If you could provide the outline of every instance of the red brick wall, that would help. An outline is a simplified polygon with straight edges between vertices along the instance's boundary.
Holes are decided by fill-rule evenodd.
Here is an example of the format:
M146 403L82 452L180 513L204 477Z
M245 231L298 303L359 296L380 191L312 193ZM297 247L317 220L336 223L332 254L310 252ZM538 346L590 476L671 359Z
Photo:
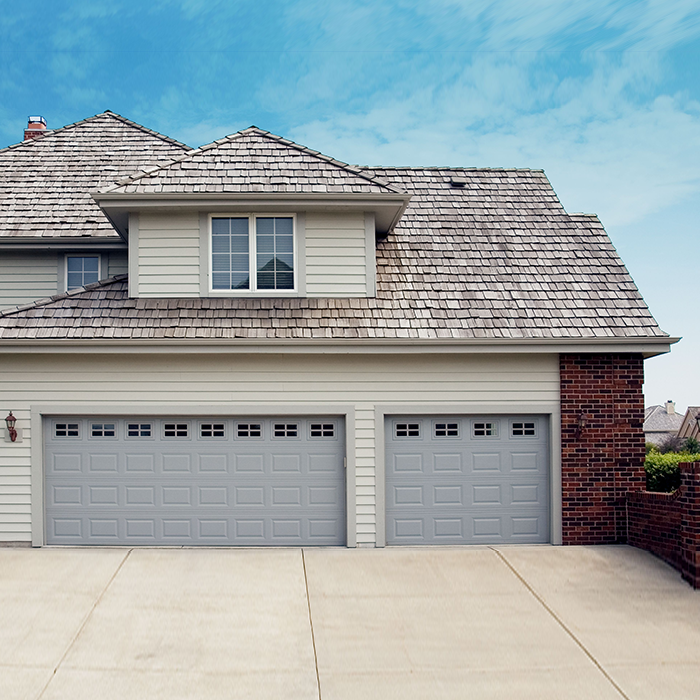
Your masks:
M681 475L681 484L679 489L671 494L640 492L630 492L627 497L629 544L647 550L663 559L680 571L683 577L695 588L700 588L700 463L689 464L685 463L680 465Z
M642 391L643 379L643 357L639 354L618 354L590 355L560 355L562 466L562 518L564 544L587 545L626 542L625 498L628 491L645 489L644 461L645 447L643 430L644 402ZM579 431L579 420L582 415L587 424Z

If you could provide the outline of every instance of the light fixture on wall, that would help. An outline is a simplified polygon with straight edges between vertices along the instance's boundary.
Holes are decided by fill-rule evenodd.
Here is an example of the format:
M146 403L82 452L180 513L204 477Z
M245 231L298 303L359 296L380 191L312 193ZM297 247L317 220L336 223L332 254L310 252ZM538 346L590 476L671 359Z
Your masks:
M16 423L16 419L13 415L11 410L9 414L5 420L10 438L11 441L14 442L17 440L17 432L15 428Z
M580 438L583 432L587 425L588 420L588 416L582 412L578 418L576 428L576 435Z

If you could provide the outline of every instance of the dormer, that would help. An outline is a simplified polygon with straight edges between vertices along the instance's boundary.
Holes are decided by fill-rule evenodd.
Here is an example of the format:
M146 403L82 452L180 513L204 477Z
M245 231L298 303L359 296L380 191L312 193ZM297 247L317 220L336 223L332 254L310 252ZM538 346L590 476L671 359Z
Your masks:
M391 232L409 203L410 196L386 181L270 133L251 127L153 168L142 171L92 195L129 245L129 289L131 297L373 297L376 288L375 241Z

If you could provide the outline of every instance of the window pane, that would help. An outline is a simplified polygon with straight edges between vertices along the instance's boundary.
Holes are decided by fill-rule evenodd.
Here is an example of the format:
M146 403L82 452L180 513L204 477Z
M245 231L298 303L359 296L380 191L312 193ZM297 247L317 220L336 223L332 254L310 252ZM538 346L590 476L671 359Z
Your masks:
M293 230L293 219L289 217L261 217L256 219L257 285L258 289L294 289Z
M274 218L259 217L261 218L257 218L257 232L258 236L263 235L273 235L275 228L274 224L275 220Z
M87 257L83 259L84 269L87 272L94 272L97 276L98 268L98 259L95 257Z
M277 235L292 236L293 232L293 221L291 217L285 217L281 218L275 218L275 231Z
M274 273L270 272L259 272L257 278L257 285L258 289L275 289L274 282L275 278Z
M67 268L69 272L81 272L83 268L82 267L82 258L76 257L68 257L67 262Z
M249 285L249 263L248 218L212 218L212 289L247 289Z

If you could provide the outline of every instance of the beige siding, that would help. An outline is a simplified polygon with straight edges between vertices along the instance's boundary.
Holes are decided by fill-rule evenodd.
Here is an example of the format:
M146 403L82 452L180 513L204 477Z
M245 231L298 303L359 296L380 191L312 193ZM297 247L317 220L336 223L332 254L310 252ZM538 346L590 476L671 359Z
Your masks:
M352 297L367 296L367 286L366 263L367 265L365 222L364 213L314 213L308 212L306 216L305 238L306 250L306 294L311 297L327 296L336 297Z
M116 275L127 274L128 272L128 254L126 250L124 251L113 251L109 253L109 257L107 270L103 270L103 277L112 277Z
M141 214L139 218L138 251L138 294L142 297L198 297L200 292L200 239L198 214L171 215Z
M321 406L354 405L356 422L355 435L348 435L348 450L354 449L357 532L358 544L375 543L377 502L376 466L378 446L375 435L375 408L379 403L403 406L455 406L455 412L469 413L469 406L498 405L502 407L519 404L550 406L559 401L558 356L497 355L367 356L315 355L259 355L179 356L168 355L116 356L19 356L14 360L15 370L3 377L3 398L7 407L12 408L25 435L22 444L0 443L0 541L30 540L30 450L42 450L41 425L30 425L30 407L51 404L66 406L104 406L107 415L111 406L124 406L137 416L141 406L160 404L165 415L169 408L190 405L219 406L221 415L252 405Z
M55 252L34 253L24 252L3 254L0 257L0 309L26 304L34 300L54 295L58 292L58 258Z

